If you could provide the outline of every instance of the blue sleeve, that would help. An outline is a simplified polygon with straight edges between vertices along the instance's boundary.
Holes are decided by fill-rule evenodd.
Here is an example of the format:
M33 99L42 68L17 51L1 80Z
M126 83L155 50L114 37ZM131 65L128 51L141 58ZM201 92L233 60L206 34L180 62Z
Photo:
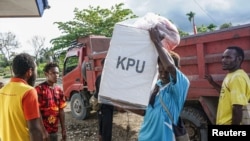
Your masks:
M170 85L171 87L172 93L174 94L173 97L175 100L176 101L178 101L177 105L179 105L181 109L182 109L182 108L187 96L189 87L190 85L190 83L187 77L178 69L176 71L176 83L175 83L172 81L171 80L172 85Z
M187 96L190 83L187 77L178 69L176 71L176 82L173 81L173 78L170 78L170 82L169 87L168 87L163 90L165 94L163 95L164 99L164 102L168 108L174 119L174 122L177 123L178 118L182 110Z

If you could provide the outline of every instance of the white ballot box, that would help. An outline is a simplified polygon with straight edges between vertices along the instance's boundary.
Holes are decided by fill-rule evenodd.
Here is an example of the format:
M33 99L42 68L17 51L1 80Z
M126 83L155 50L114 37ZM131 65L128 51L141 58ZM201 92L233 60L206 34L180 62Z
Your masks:
M99 93L99 102L113 105L125 108L140 109L145 109L149 102L150 95L156 81L157 73L158 71L157 66L157 62L158 54L155 48L153 43L150 38L148 31L127 25L123 25L121 22L115 25L108 52L105 61L101 81Z

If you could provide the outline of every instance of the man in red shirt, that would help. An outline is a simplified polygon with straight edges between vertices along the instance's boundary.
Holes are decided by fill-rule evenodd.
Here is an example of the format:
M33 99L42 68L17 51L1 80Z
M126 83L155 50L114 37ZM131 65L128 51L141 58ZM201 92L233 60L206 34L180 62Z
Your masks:
M58 128L58 123L60 120L62 135L62 140L66 140L65 116L64 109L66 106L66 100L62 90L60 86L56 85L58 77L59 77L59 68L57 64L52 62L47 64L46 64L44 68L44 72L46 77L46 81L42 83L35 87L37 91L40 110L45 128L49 135L50 141L57 141L58 139L58 134L57 136Z

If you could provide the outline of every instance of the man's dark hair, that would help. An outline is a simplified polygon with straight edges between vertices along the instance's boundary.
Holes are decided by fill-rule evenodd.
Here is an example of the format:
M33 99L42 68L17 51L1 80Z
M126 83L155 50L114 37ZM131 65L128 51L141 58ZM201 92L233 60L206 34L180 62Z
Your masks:
M180 68L180 58L179 54L175 53L177 52L169 51L170 54L174 61L176 67L179 68Z
M30 69L36 70L35 69L36 65L34 61L34 58L30 55L26 53L21 53L17 55L16 55L13 60L12 67L14 73L16 77L20 77L24 76L26 72Z
M176 67L179 68L180 68L180 56L176 53L173 51L168 51L171 56L173 59ZM160 62L160 58L158 56L158 62Z
M51 62L47 63L44 67L43 71L45 72L49 72L50 69L56 67L60 68L59 67L58 64L54 62Z
M226 48L228 49L232 49L236 51L237 55L237 56L241 56L242 58L241 64L243 62L244 58L244 53L243 49L237 46L230 46Z

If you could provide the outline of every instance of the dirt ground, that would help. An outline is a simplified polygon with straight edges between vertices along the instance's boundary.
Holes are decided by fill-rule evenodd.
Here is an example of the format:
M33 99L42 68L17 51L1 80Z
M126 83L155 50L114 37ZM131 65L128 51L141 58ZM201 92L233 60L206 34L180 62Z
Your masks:
M67 106L65 110L66 114L65 118L67 130L67 141L98 141L98 126L97 113L94 111L92 111L90 116L87 119L83 120L77 120L72 117L71 112L69 106ZM142 121L142 116L137 115L130 112L118 113L120 112L115 111L113 117L112 141L137 141L138 132ZM70 105L69 102L68 105Z

